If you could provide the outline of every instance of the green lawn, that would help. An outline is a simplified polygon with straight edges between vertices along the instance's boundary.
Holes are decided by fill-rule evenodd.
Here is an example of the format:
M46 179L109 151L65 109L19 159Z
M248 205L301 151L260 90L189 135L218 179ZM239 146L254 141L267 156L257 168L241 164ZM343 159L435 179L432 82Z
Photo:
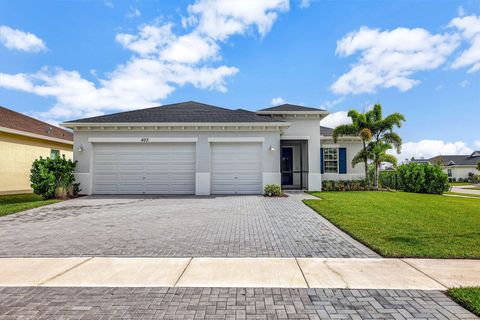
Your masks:
M324 200L305 200L305 203L343 230L382 255L388 257L418 257L441 258L480 258L480 203L479 199L399 192L318 192L313 194Z
M452 186L461 186L472 185L472 183L468 182L449 182L449 185Z
M475 197L480 198L480 195L476 194L463 193L455 192L447 192L444 194L453 195L457 195L464 196Z
M43 200L40 196L33 194L18 194L16 195L0 195L0 216L3 216L17 212L23 211L29 209L38 207L58 202L61 200Z
M480 316L480 287L466 287L464 288L455 288L449 289L447 293L458 303L464 307L478 316Z

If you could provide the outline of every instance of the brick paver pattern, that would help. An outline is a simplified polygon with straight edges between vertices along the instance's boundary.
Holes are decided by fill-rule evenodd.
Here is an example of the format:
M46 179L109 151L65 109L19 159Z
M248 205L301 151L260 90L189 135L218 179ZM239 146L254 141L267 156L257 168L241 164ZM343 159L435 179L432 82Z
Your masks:
M267 198L259 196L205 197L85 197L0 218L0 237L2 241L0 256L8 257L51 256L92 256L209 257L373 257L378 256L356 242L347 241L338 234L339 230L326 224L320 216L301 202L300 196L294 195L287 198Z
M475 316L453 302L441 292L433 291L318 289L216 288L91 288L5 287L0 289L0 319L180 319L357 319L477 319Z

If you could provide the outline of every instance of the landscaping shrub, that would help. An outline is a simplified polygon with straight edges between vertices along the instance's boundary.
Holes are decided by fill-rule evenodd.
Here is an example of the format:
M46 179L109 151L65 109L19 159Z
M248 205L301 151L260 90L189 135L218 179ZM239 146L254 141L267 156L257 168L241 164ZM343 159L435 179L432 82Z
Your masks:
M381 171L379 175L379 183L382 188L397 189L398 187L396 172L397 171Z
M51 199L55 197L61 197L74 196L80 191L78 187L80 185L75 183L75 178L73 173L76 165L76 161L67 160L64 155L61 157L57 157L53 159L40 157L33 162L30 176L31 186L35 194L41 195L44 199Z
M421 163L412 162L400 165L396 171L397 179L397 185L398 189L408 192L422 193L437 194L441 194L449 190L448 177L446 173L444 173L439 165L432 165L428 163Z
M265 186L264 193L267 196L273 197L282 195L282 190L280 185L276 184L269 184Z
M368 190L368 186L365 180L326 180L322 182L322 191L359 191Z
M468 173L468 177L465 182L476 183L480 183L480 175L475 175L474 173L470 172Z

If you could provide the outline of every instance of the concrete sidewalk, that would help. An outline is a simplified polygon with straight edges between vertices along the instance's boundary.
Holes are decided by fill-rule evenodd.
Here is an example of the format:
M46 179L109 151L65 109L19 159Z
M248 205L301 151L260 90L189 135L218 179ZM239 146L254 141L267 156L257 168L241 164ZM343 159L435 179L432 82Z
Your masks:
M480 286L480 260L398 259L305 258L157 258L74 257L70 258L0 258L0 286L92 287L244 287L267 288L338 288L361 289L399 289L444 290L449 287Z

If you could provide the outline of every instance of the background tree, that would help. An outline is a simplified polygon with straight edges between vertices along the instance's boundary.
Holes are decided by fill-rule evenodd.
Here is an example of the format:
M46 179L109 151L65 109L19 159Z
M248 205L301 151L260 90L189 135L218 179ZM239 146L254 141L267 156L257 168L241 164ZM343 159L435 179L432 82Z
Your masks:
M361 162L365 163L364 164L365 174L366 183L370 186L368 174L368 162L369 156L367 148L367 143L372 139L371 125L370 120L365 113L360 113L353 109L348 112L348 117L352 118L352 124L346 124L338 126L334 129L333 134L333 140L336 144L339 137L344 136L357 136L361 138L363 146L362 150L352 159L352 167Z
M478 161L477 164L476 168L479 172L480 170L480 161Z

